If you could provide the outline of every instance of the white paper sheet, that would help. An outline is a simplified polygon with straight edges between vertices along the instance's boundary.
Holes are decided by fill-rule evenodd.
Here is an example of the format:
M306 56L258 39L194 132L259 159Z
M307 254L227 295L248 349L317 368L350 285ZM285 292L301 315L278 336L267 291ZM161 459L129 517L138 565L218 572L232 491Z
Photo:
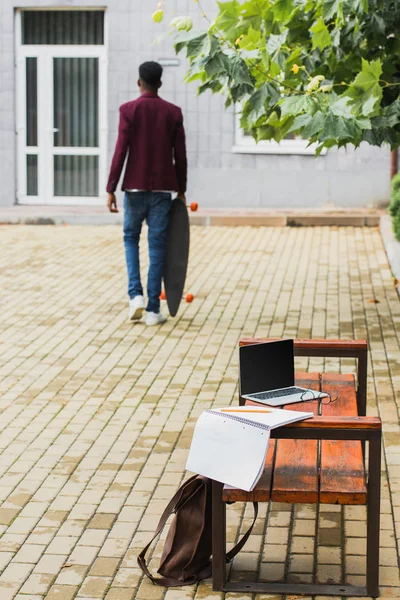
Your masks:
M252 489L260 476L265 460L269 438L269 428L263 429L242 423L228 418L224 418L210 411L202 413L197 422L187 462L186 469L193 472L247 491Z
M312 417L312 413L253 407L228 407L216 410L204 411L197 421L186 466L188 470L245 491L251 491L255 486L263 471L270 435L270 429L289 423Z

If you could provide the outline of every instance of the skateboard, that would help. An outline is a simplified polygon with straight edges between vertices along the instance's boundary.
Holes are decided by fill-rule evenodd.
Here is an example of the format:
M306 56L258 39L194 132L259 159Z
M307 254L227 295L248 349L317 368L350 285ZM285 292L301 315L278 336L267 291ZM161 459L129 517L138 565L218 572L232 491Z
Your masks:
M193 203L188 207L182 199L176 198L173 202L170 212L167 236L165 261L163 277L165 292L161 293L161 298L166 297L169 312L172 317L176 316L180 305L185 284L189 256L190 236L190 230L188 212L189 207L193 211L197 211L197 203ZM190 303L193 299L193 294L187 294L186 301Z

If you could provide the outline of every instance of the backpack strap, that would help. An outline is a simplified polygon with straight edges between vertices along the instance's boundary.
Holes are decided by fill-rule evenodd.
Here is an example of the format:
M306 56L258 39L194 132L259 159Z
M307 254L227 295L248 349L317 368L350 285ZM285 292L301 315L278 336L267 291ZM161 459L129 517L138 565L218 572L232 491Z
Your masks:
M154 577L150 572L147 565L145 556L152 543L162 531L170 516L174 513L182 498L184 486L184 484L176 493L166 507L160 519L153 537L150 541L138 556L137 559L138 564L142 571L154 584L166 587L179 587L183 585L190 585L202 580L209 578L212 574L212 565L211 563L195 576L185 581L172 578L158 577ZM254 514L253 522L248 530L241 539L226 555L226 562L229 564L245 545L254 527L258 514L258 503L253 502ZM186 485L197 479L197 474L186 481Z
M226 554L226 562L227 564L231 562L244 546L248 540L251 533L254 527L258 514L258 503L253 501L254 515L253 521L248 530L243 536L239 542ZM196 580L199 581L206 579L212 576L212 565L211 563L197 574Z
M244 546L248 540L251 533L254 527L258 514L258 503L253 501L254 515L253 521L247 532L243 536L239 542L226 554L226 560L229 564L240 551Z
M144 574L155 584L167 587L177 587L183 585L182 580L160 577L154 577L150 572L147 566L145 556L152 543L156 539L163 529L169 518L175 511L181 500L183 495L184 489L186 485L197 479L197 475L194 475L186 481L184 485L182 485L167 505L160 519L153 537L150 541L137 557L138 564ZM192 581L188 579L187 584L196 583L196 579L194 576Z

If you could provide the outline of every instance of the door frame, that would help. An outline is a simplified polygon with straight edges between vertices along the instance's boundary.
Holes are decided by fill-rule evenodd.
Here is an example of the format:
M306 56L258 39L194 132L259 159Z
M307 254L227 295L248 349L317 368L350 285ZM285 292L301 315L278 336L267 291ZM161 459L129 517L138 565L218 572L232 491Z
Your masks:
M107 141L108 133L107 110L108 39L107 34L107 12L103 9L97 9L90 7L84 7L76 10L101 10L104 14L104 45L32 45L22 44L22 11L27 9L17 9L15 23L16 31L16 104L17 166L17 204L76 205L104 205L106 196L107 166ZM77 152L76 148L54 147L53 140L54 109L53 100L53 61L55 57L88 58L99 58L99 148L83 147ZM89 155L99 155L99 196L93 197L69 196L64 197L54 196L54 175L53 158L54 154ZM29 154L38 154L38 196L27 196L26 158L27 154L26 135L26 59L29 57L37 58L37 94L38 116L37 128L38 146L30 148ZM30 10L71 10L71 7L55 8L46 6L46 9L33 8ZM53 125L49 128L49 121Z

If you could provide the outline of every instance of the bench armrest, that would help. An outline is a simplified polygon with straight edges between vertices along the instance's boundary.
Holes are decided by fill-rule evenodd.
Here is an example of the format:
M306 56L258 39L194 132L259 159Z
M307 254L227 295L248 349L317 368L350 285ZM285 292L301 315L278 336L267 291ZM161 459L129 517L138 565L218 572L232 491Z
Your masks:
M323 339L294 339L294 352L295 356L317 357L332 357L339 358L344 357L357 359L357 395L358 413L362 416L366 415L367 375L368 345L367 340L345 340ZM276 341L282 338L243 338L239 340L239 346Z
M368 351L368 344L366 340L346 340L324 339L294 339L294 347L295 355L300 356L340 357L350 357L357 358L360 351ZM239 341L239 346L276 341L278 341L282 338L241 338Z
M337 430L350 428L359 429L381 429L382 427L381 419L378 417L354 416L333 417L331 416L314 416L313 418L285 425L284 428L299 429L313 429L322 427L328 429L333 429Z
M315 416L312 419L294 423L271 430L271 438L282 439L290 439L294 440L301 439L328 440L368 440L371 442L374 440L381 441L382 427L381 419L376 417L359 417L355 416L345 417L331 417Z

